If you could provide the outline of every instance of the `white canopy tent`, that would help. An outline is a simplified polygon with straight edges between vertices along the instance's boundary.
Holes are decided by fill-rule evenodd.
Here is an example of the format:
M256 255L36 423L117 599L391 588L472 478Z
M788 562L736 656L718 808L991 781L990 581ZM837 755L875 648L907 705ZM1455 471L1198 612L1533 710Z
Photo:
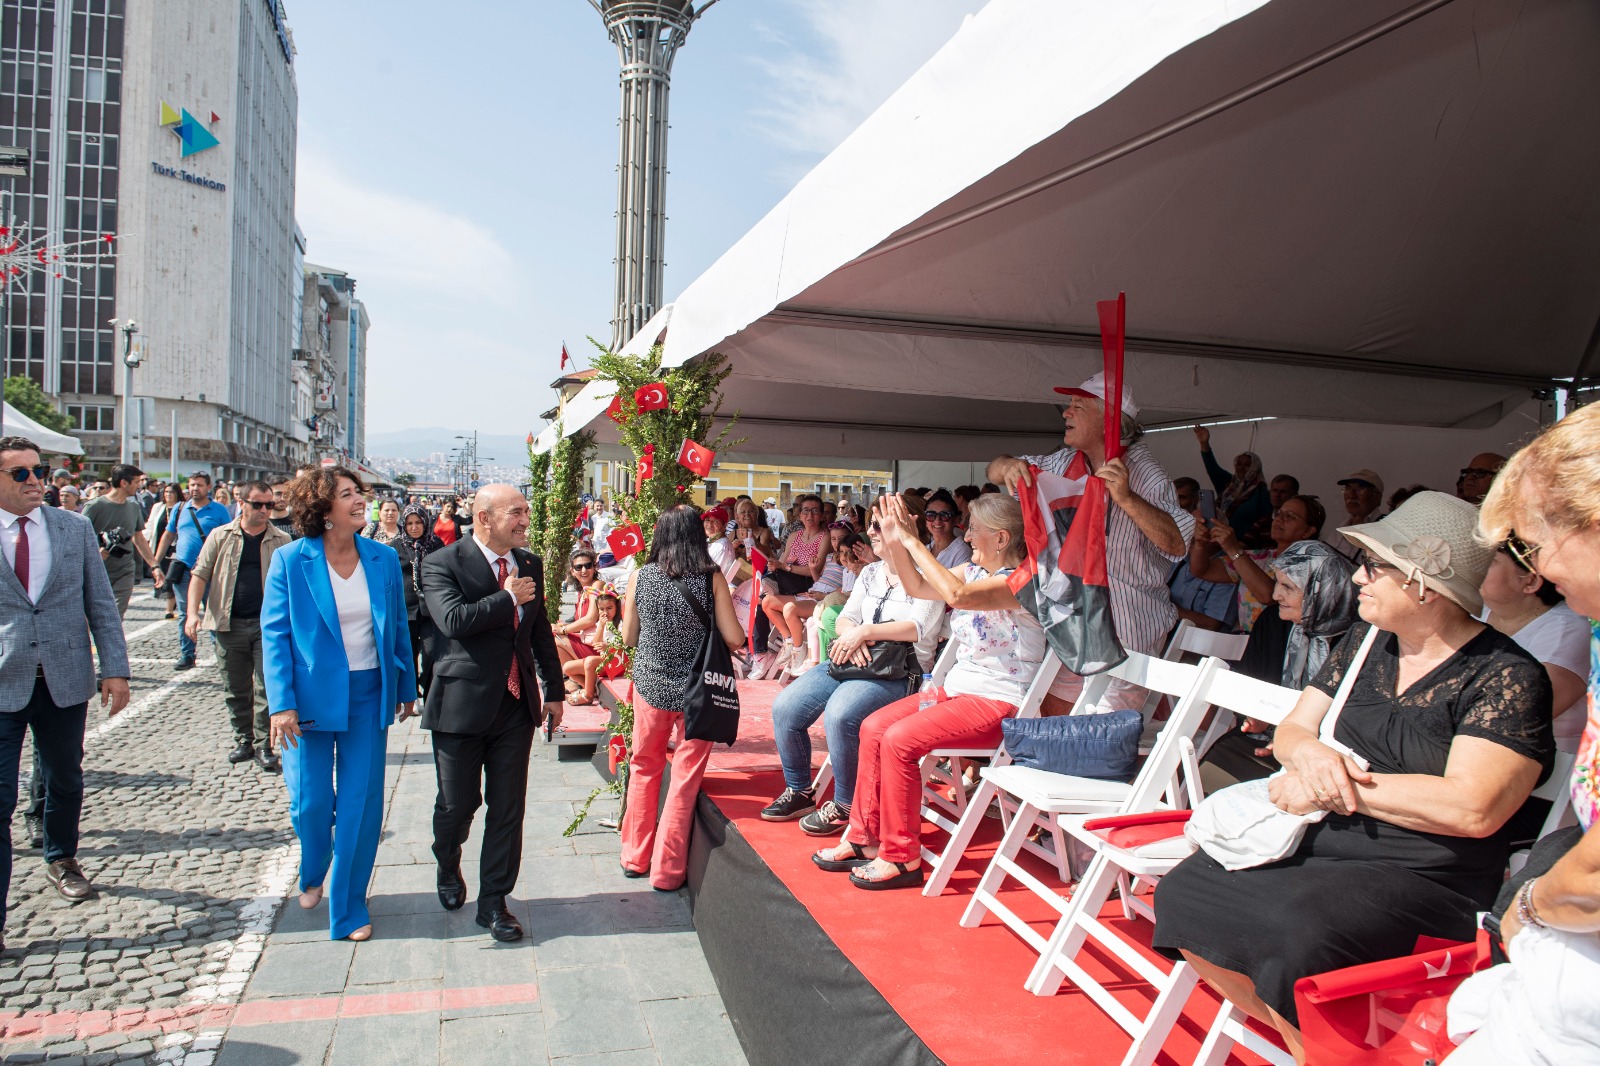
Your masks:
M43 455L82 455L85 449L77 438L48 429L6 403L4 407L4 418L3 429L4 435L18 435L26 437L39 445Z
M1050 386L1083 380L1101 364L1094 301L1128 291L1128 379L1148 425L1261 416L1441 427L1491 426L1538 391L1600 376L1600 8L1588 0L1124 0L992 0L955 38L627 346L639 352L661 338L669 366L718 350L732 360L724 411L737 411L751 451L829 456L973 460L1046 442L1060 431ZM593 425L610 441L609 386L596 381L566 406L567 431Z

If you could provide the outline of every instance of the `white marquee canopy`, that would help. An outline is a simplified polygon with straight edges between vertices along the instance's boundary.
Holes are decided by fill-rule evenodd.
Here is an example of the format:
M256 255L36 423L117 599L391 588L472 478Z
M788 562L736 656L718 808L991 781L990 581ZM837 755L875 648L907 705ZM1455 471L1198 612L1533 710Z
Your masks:
M1600 5L1579 0L992 0L933 58L627 346L641 352L660 338L668 366L717 350L732 360L725 398L753 452L823 456L974 460L1045 443L1060 430L1050 386L1081 381L1101 364L1094 301L1128 292L1128 379L1148 425L1264 415L1439 427L1489 426L1535 391L1600 376ZM609 441L609 384L595 381L567 405L567 431L593 425Z

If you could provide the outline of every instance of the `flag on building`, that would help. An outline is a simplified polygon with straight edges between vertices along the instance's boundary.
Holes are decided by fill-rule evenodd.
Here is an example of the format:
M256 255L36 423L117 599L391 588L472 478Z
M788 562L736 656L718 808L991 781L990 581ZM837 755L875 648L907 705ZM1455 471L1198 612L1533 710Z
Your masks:
M709 475L715 458L716 453L703 445L686 438L681 447L677 460L679 464L702 478Z
M568 352L567 347L563 341L561 350L560 363L560 370L564 375L570 362L570 358Z

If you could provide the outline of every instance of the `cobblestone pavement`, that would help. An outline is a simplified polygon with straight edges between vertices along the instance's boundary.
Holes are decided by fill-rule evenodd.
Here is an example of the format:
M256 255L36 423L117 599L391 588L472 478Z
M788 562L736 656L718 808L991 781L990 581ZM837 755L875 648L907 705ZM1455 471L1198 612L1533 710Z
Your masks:
M619 874L616 835L592 822L574 839L559 836L577 805L601 779L588 763L558 762L555 748L535 742L521 876L512 904L530 935L518 944L496 945L472 922L473 906L448 914L437 905L430 848L433 775L428 735L413 723L391 729L385 827L370 897L376 936L362 945L327 940L325 906L309 913L283 904L298 862L281 777L225 762L232 740L211 656L203 643L199 669L175 673L176 631L146 587L137 590L126 621L134 677L130 707L110 723L92 702L80 858L101 899L71 907L49 888L37 851L18 847L0 975L0 1063L172 1063L180 1066L473 1063L739 1066L745 1061L697 942L684 894L660 894ZM470 898L476 895L476 861L465 861ZM482 814L464 856L476 860ZM25 844L20 812L12 828L13 842ZM615 803L600 802L595 814L614 813Z
M133 677L130 706L114 720L91 700L85 763L86 790L79 858L101 898L72 907L48 885L38 850L28 848L20 808L11 825L15 864L0 977L0 1060L8 1064L60 1058L92 1063L178 1061L208 1005L238 992L287 879L294 852L282 779L247 763L232 767L225 758L233 743L212 656L203 641L197 669L175 672L176 622L163 620L164 604L150 598L147 584L137 589L125 622Z

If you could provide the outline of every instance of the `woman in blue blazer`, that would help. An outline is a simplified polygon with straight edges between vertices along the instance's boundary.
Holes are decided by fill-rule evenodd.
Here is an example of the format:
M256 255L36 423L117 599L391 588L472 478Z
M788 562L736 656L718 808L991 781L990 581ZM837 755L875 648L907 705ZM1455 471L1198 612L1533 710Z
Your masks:
M366 901L382 824L387 727L414 714L417 690L400 565L394 548L357 536L367 522L365 488L357 475L342 467L312 470L290 484L291 511L301 538L274 553L266 576L261 613L264 671L271 716L271 744L282 752L283 774L290 794L292 823L301 845L300 906L309 909L321 902L326 878L332 939L367 940L373 931Z

